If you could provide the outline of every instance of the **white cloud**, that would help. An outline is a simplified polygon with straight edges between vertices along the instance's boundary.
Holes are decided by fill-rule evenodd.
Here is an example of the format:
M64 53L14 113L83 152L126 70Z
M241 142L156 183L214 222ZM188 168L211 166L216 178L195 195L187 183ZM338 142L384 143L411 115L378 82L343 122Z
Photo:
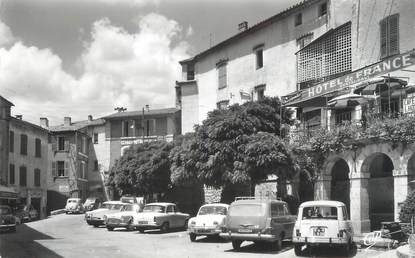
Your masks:
M178 23L163 16L152 13L139 19L136 33L129 33L121 27L115 26L106 18L95 22L92 27L92 38L90 42L86 42L84 50L78 61L82 67L82 74L77 78L62 69L62 60L50 50L27 46L20 42L15 43L10 49L0 48L0 86L0 94L12 101L15 105L14 114L23 114L26 119L36 122L40 116L46 116L51 118L53 123L60 123L64 116L71 116L75 119L85 119L88 114L103 115L112 112L114 106L123 106L131 110L136 110L147 104L154 108L167 107L173 106L175 97L174 82L180 78L180 68L178 61L187 58L188 44L182 40L182 30Z
M0 46L3 46L11 43L16 40L15 39L9 27L1 21L0 22ZM0 0L0 4L1 6L1 2Z

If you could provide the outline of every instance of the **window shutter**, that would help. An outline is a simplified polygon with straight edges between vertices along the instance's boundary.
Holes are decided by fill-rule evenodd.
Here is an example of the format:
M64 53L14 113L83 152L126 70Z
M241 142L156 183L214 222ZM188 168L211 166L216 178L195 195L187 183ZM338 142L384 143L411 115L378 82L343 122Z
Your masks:
M68 176L69 164L68 162L64 162L64 176Z
M396 14L389 17L388 27L389 37L389 55L399 54L399 18L398 14Z
M381 58L386 57L387 55L387 17L380 22L380 54Z
M52 140L52 146L51 144L52 148L52 151L55 152L57 151L57 144L56 137L53 137Z
M64 143L64 150L66 151L70 151L70 147L69 140L65 140Z
M52 162L52 177L57 177L57 171L56 162Z

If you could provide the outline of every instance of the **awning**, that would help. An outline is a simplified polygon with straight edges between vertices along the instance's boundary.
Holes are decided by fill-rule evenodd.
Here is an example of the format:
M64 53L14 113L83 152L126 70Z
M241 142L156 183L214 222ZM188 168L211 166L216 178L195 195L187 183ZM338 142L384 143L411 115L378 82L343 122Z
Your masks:
M13 188L0 185L0 199L17 199L18 197L17 193Z
M364 96L356 94L350 93L349 94L345 94L334 98L330 100L327 104L330 107L336 109L340 109L344 108L351 107L368 103L370 99L374 99L374 97L370 96Z
M407 84L407 82L403 80L397 78L391 77L378 77L367 81L357 86L355 91L353 92L363 95L374 95L375 93L379 95L383 92L391 90L391 92L396 89L400 89L405 87Z

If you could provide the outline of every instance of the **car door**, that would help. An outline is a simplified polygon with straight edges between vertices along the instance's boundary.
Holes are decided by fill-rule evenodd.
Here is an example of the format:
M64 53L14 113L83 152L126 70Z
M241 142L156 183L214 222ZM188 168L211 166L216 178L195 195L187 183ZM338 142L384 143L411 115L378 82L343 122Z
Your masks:
M284 203L283 206L284 219L285 223L284 224L284 228L285 234L287 238L292 238L293 229L295 224L296 218L296 216L291 214L289 211L286 203Z
M177 224L177 220L175 215L174 206L172 205L168 205L166 210L167 216L166 216L168 221L171 228L175 228Z

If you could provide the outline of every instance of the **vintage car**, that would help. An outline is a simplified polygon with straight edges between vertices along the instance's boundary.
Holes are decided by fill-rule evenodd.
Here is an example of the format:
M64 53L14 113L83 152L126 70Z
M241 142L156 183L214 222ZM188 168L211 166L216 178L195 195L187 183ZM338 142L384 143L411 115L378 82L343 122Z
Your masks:
M195 241L197 236L218 236L221 232L225 222L225 220L229 206L228 204L216 203L214 204L208 204L201 206L198 212L196 217L189 218L188 227L189 237L192 242Z
M347 209L344 203L336 201L309 201L301 204L298 211L298 216L293 231L293 239L295 254L299 256L302 255L303 247L308 246L331 245L342 246L347 254L348 253L353 243L353 231L352 224L348 217Z
M163 232L167 232L170 228L186 228L189 217L189 214L179 212L177 206L173 203L167 203L160 202L156 203L152 203L145 205L142 212L138 214L137 222L136 226L141 233L148 229L159 229Z
M101 206L102 202L100 198L94 197L90 197L86 199L83 205L85 211L91 211L97 209Z
M101 208L91 211L85 213L85 219L88 225L93 225L91 226L97 227L105 224L105 221L108 215L119 212L123 207L125 204L119 201L107 201L102 204Z
M16 232L16 219L14 215L10 206L4 205L0 205L0 231L9 231Z
M20 223L21 223L38 219L39 218L39 214L37 210L31 205L27 205L21 204L15 207L13 212L15 216L16 217L17 217Z
M134 221L137 222L137 218L138 214L141 210L140 205L137 203L132 204L126 203L124 205L119 212L114 213L110 214L107 214L107 218L105 222L108 231L113 231L115 227L116 228L125 228L130 231L130 230L134 230L136 227Z
M252 241L255 243L271 243L275 249L280 250L282 247L282 241L285 239L290 239L292 236L292 232L296 217L290 214L287 203L283 201L267 198L243 197L237 197L235 201L230 205L227 216L225 226L220 234L221 237L232 241L232 245L235 250L239 249L243 241Z
M80 198L68 198L67 201L65 208L65 210L66 214L73 213L82 213L85 211L83 205L83 204Z

